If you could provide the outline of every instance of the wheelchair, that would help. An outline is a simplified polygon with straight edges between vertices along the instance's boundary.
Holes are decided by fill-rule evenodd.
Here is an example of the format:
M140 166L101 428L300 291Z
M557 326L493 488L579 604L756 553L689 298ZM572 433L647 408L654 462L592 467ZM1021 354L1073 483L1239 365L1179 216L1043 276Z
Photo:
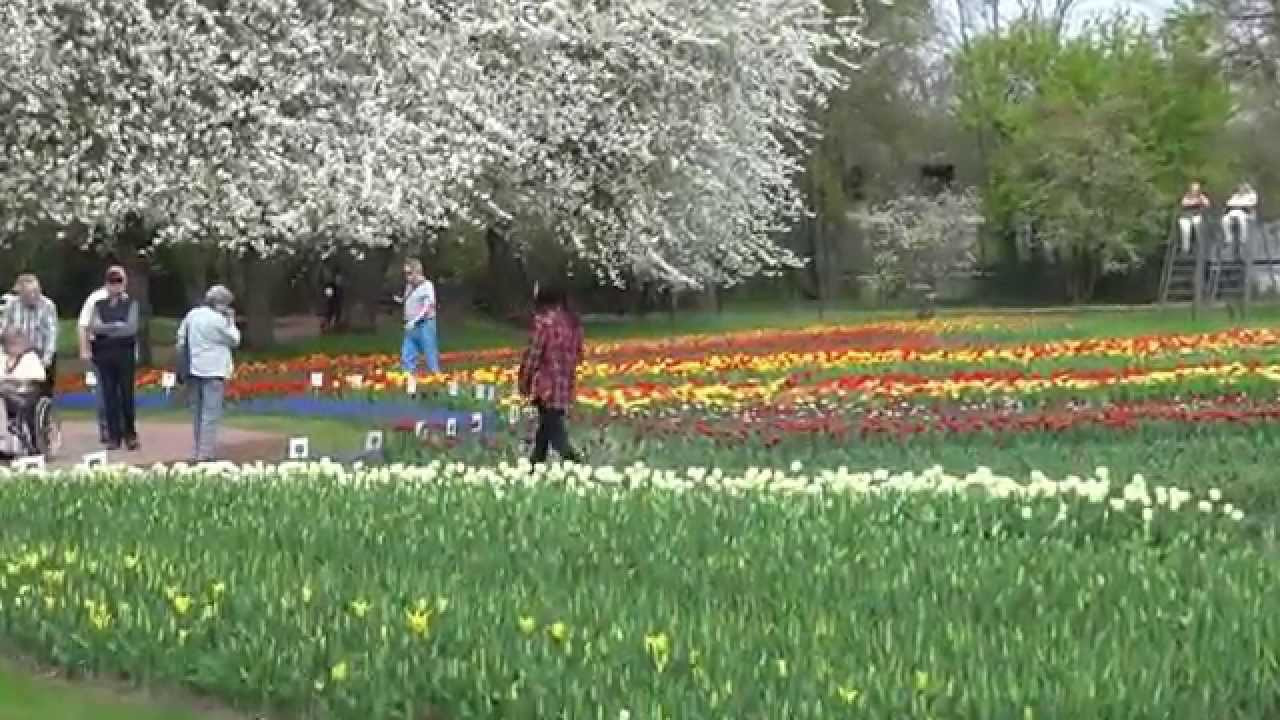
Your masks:
M8 433L13 440L8 447L0 447L0 453L12 458L42 455L47 459L55 457L62 445L61 424L57 417L52 398L43 395L39 384L33 383L9 384L0 390L8 415Z

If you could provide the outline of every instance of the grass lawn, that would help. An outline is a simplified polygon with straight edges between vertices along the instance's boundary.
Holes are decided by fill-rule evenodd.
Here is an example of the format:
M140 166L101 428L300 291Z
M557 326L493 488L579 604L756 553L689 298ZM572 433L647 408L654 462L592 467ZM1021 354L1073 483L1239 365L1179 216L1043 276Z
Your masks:
M242 717L222 710L195 709L196 703L168 702L133 692L126 693L103 687L87 687L70 683L59 678L37 677L30 672L7 661L0 661L0 720L236 720Z

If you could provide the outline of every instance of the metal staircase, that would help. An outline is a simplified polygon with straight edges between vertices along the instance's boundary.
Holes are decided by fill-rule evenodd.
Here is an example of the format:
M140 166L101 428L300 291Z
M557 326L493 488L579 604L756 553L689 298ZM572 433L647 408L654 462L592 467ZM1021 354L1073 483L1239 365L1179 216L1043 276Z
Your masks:
M1244 231L1244 240L1237 246L1227 247L1218 230L1220 224L1217 218L1204 217L1200 227L1201 233L1192 238L1192 254L1180 253L1180 241L1176 215L1170 229L1159 292L1159 301L1162 305L1172 302L1190 302L1196 310L1205 303L1224 304L1234 312L1237 303L1242 312L1247 314L1251 298L1251 280L1257 267L1280 264L1280 259L1273 258L1264 241L1262 257L1255 260L1252 246L1261 236L1255 234L1262 232L1256 221L1250 221Z
M1159 291L1159 303L1163 305L1172 302L1191 302L1195 301L1197 257L1194 251L1202 238L1193 236L1193 252L1184 254L1180 250L1180 238L1176 215L1171 225L1166 245L1166 253ZM1202 281L1210 279L1207 274L1202 277ZM1206 221L1201 228L1208 224Z

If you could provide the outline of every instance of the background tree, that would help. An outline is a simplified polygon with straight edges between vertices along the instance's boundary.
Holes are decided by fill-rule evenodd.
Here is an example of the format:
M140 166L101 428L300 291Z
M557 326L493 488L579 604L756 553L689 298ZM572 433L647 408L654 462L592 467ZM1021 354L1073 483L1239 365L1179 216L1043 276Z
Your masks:
M523 236L552 236L604 278L618 283L636 274L667 282L728 284L795 260L772 237L804 211L792 181L815 134L805 112L840 84L845 67L824 60L860 43L857 18L832 16L819 0L710 5L664 0L609 4L547 3L532 13L524 0L314 4L300 0L259 3L242 0L16 0L8 5L10 45L0 50L5 99L2 203L11 233L42 223L87 229L147 251L153 244L205 243L246 256L245 273L257 274L282 253L347 249L352 257L387 263L390 249L420 248L446 231L520 224ZM253 292L274 283L256 274L246 283Z
M1228 162L1218 148L1231 112L1230 90L1207 53L1201 26L1173 24L1155 33L1125 16L1088 23L1079 32L1067 35L1045 22L1023 21L1006 27L1002 35L980 37L956 57L958 81L966 85L959 96L961 116L971 128L986 124L988 141L988 178L984 194L984 212L994 240L991 254L1008 270L1022 275L1018 243L1029 234L1055 273L1063 278L1069 300L1089 300L1102 274L1133 270L1167 241L1167 219L1188 177L1205 178L1213 189L1226 183Z
M941 192L935 195L909 194L876 204L866 211L857 214L857 218L871 226L871 247L876 278L881 292L891 298L918 285L925 293L935 293L945 278L973 271L977 265L977 233L982 220L979 214L979 198L973 190Z

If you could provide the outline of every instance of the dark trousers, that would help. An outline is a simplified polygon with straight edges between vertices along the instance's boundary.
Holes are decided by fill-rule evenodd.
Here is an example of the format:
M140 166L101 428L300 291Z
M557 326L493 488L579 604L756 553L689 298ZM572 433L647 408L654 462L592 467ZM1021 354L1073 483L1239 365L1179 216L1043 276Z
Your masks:
M41 384L41 396L49 398L53 398L57 375L57 358L55 354L49 365L45 367L46 377L45 382Z
M547 407L540 402L536 406L539 417L538 427L536 432L531 462L535 464L546 462L549 447L555 449L562 459L574 462L580 462L580 455L570 446L565 420L565 410Z
M94 364L99 375L98 379L103 395L109 441L116 443L136 439L134 386L135 376L135 357L132 348L126 351L111 350L94 356Z

